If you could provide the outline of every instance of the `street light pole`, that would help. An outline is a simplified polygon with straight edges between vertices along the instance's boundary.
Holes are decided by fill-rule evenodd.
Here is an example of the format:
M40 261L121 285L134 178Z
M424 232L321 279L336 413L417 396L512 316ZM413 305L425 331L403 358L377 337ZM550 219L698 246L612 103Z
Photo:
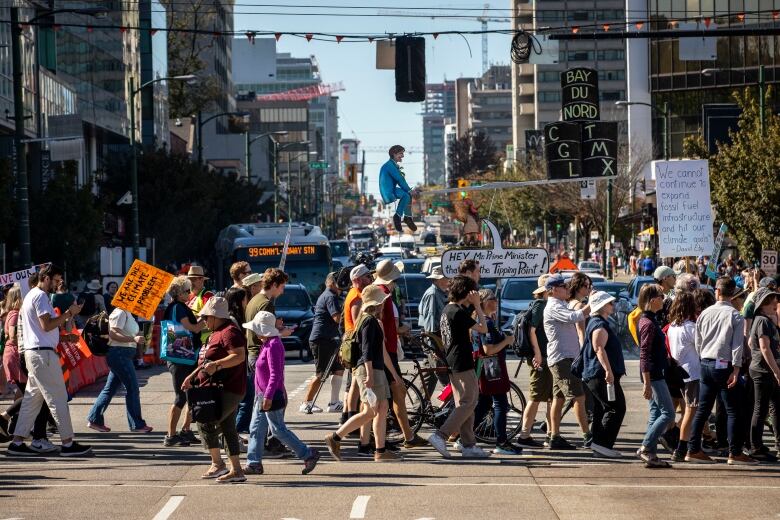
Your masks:
M273 171L274 193L274 223L278 223L278 165L279 143L275 140L273 140Z
M247 183L250 184L251 182L251 146L250 133L248 129L245 133L245 164Z
M14 120L15 126L14 141L16 172L16 195L19 213L18 220L21 260L22 266L27 267L32 264L31 249L31 238L29 214L29 202L28 181L24 123L23 74L21 47L22 32L19 22L19 7L11 7L12 55L14 107Z
M202 111L198 109L196 121L197 127L197 159L198 165L203 165L203 150L202 129L203 123L201 122L202 116Z

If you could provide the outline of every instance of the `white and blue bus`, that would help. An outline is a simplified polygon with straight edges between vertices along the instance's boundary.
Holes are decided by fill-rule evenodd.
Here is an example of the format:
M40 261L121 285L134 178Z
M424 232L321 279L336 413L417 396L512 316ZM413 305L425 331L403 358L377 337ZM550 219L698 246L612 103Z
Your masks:
M253 272L262 273L269 267L279 267L289 224L259 223L229 225L221 231L216 244L218 265L217 283L220 288L231 285L229 269L233 262L244 261L249 263ZM331 253L328 238L324 235L319 227L304 223L293 223L290 228L291 233L284 271L291 277L289 283L304 285L314 300L321 293L327 274L332 270Z

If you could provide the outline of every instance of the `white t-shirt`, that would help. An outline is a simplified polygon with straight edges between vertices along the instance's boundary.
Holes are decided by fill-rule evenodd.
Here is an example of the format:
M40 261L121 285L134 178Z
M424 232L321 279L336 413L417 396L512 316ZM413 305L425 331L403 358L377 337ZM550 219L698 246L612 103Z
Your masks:
M701 377L701 372L699 355L695 347L696 324L692 321L686 321L681 325L670 325L667 332L667 337L669 341L670 352L675 361L686 370L690 377L684 380L686 382L699 380Z
M140 329L138 324L131 313L119 308L115 308L109 316L109 326L111 329L115 328L120 329L122 334L126 336L133 337L137 336ZM112 346L125 347L135 349L136 347L136 342L121 342L110 338L109 345Z
M59 342L59 329L55 327L53 330L46 332L41 325L39 318L47 314L54 319L57 316L51 304L48 294L43 291L40 288L36 287L31 289L25 297L20 311L20 315L24 331L23 338L23 346L25 350L30 349L44 347L56 348Z

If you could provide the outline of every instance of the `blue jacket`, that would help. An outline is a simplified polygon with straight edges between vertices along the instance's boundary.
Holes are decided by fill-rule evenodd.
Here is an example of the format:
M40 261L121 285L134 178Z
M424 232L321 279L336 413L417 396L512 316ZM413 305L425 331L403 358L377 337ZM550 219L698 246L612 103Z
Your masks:
M405 179L397 165L391 158L380 168L379 183L380 193L385 204L389 204L399 198L394 193L396 186L400 186L406 192L410 192L411 189Z

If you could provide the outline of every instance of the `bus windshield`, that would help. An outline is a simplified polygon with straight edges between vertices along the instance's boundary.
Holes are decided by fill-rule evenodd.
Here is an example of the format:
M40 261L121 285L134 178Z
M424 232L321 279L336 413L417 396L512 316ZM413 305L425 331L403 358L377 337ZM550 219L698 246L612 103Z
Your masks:
M350 253L349 252L349 247L347 242L332 242L331 245L331 253L333 257L348 257Z
M325 279L331 268L331 260L330 247L326 245L290 245L287 256L284 270L290 277L289 283L303 284L312 297L318 296L323 290ZM250 265L253 272L262 273L269 267L279 267L283 246L275 245L271 246L255 246L236 249L234 255L234 261L247 261Z

